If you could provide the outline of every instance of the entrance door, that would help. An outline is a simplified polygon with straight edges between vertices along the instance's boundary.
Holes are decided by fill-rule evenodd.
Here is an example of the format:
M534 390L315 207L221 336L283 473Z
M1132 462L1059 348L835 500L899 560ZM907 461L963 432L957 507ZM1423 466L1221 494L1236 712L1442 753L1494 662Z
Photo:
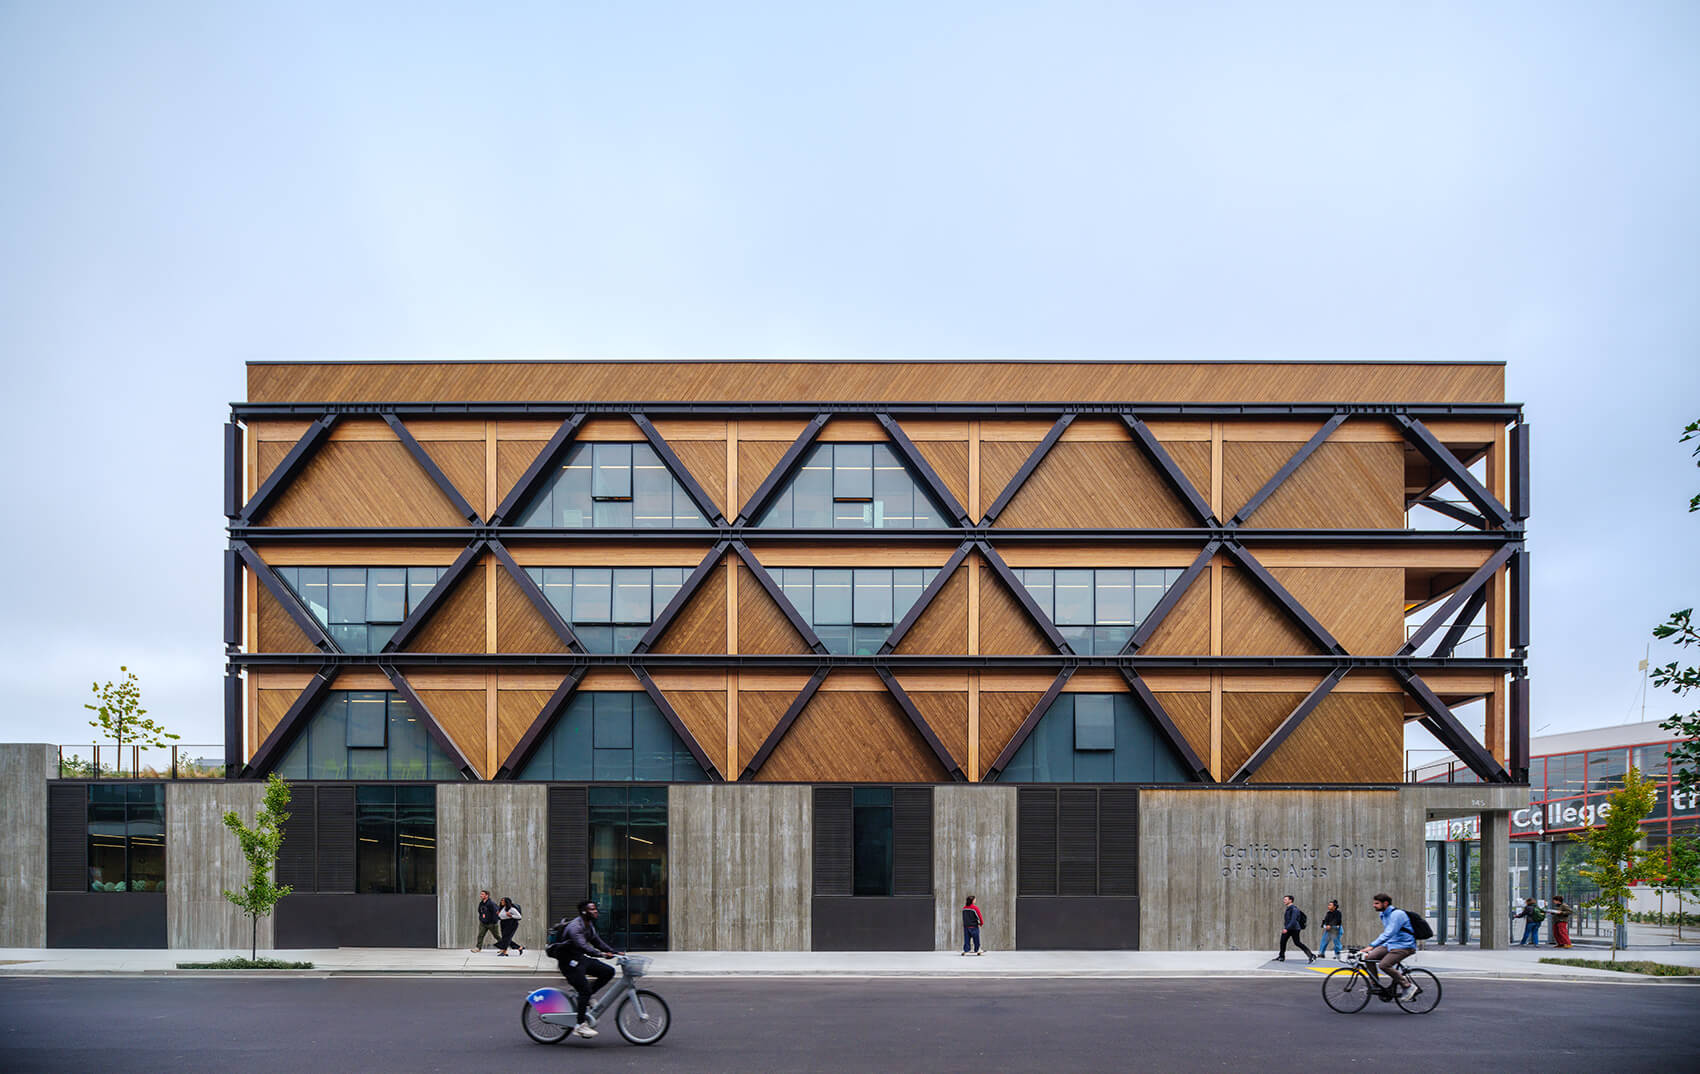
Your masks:
M611 944L621 950L662 950L668 947L667 918L667 788L594 786L588 790L590 841L590 895L600 906L599 933Z

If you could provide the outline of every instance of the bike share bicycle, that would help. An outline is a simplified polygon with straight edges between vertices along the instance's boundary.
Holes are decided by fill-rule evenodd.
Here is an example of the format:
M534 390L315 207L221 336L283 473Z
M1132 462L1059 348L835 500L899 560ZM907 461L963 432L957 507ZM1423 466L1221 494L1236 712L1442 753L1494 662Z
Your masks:
M664 1000L652 990L636 988L635 980L645 975L652 960L644 956L620 955L612 959L622 970L602 996L587 1005L585 1023L594 1029L600 1017L612 1009L616 1028L625 1041L637 1045L653 1045L665 1035L670 1025L670 1011ZM545 987L529 993L522 1005L522 1027L531 1039L540 1044L557 1044L571 1036L576 1020L574 994L554 987Z
M1334 970L1322 980L1323 1000L1338 1013L1354 1013L1364 1008L1373 996L1384 1002L1395 1002L1408 1013L1423 1014L1432 1011L1440 1002L1441 986L1435 975L1425 969L1403 966L1399 968L1417 988L1417 993L1408 999L1399 998L1397 984L1390 979L1384 986L1380 981L1374 961L1362 959L1362 947L1348 947L1348 966Z

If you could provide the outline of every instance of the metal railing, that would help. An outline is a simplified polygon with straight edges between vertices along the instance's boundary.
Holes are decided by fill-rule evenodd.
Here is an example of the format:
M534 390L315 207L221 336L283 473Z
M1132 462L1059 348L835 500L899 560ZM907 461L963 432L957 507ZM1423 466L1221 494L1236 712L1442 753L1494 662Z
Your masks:
M226 777L223 745L178 744L167 747L103 744L58 745L58 772L61 779L136 779L157 780L198 779L222 779Z

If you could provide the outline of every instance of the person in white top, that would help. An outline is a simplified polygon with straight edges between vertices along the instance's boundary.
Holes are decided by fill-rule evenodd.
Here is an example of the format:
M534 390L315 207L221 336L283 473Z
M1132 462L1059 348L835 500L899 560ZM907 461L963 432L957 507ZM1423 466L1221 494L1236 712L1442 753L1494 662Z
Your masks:
M498 955L506 956L515 951L523 955L524 947L514 940L515 933L522 918L521 908L508 897L502 897L497 915L500 923L501 934Z

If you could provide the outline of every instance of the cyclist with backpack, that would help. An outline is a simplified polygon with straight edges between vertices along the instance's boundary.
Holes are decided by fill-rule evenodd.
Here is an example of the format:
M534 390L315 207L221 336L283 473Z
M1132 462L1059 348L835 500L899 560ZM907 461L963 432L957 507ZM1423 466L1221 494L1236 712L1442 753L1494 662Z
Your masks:
M1284 896L1283 924L1277 961L1285 961L1288 940L1292 940L1313 964L1316 960L1316 956L1304 943L1301 936L1301 931L1308 923L1306 914L1297 907L1293 895Z
M1546 915L1533 898L1526 898L1523 908L1512 919L1525 919L1524 934L1518 945L1523 946L1530 945L1539 946L1539 928Z
M583 1038L594 1037L599 1032L585 1022L585 1012L592 994L613 979L614 969L593 956L613 957L618 954L603 941L595 927L599 908L593 899L578 903L578 914L557 924L548 933L545 953L556 959L562 974L575 990L577 1023L572 1032Z
M1417 994L1417 986L1398 968L1398 964L1416 952L1416 938L1410 916L1405 911L1394 907L1390 894L1380 893L1373 897L1372 904L1383 924L1383 931L1361 955L1365 962L1375 961L1400 990L1397 996L1402 1000L1409 1000Z

